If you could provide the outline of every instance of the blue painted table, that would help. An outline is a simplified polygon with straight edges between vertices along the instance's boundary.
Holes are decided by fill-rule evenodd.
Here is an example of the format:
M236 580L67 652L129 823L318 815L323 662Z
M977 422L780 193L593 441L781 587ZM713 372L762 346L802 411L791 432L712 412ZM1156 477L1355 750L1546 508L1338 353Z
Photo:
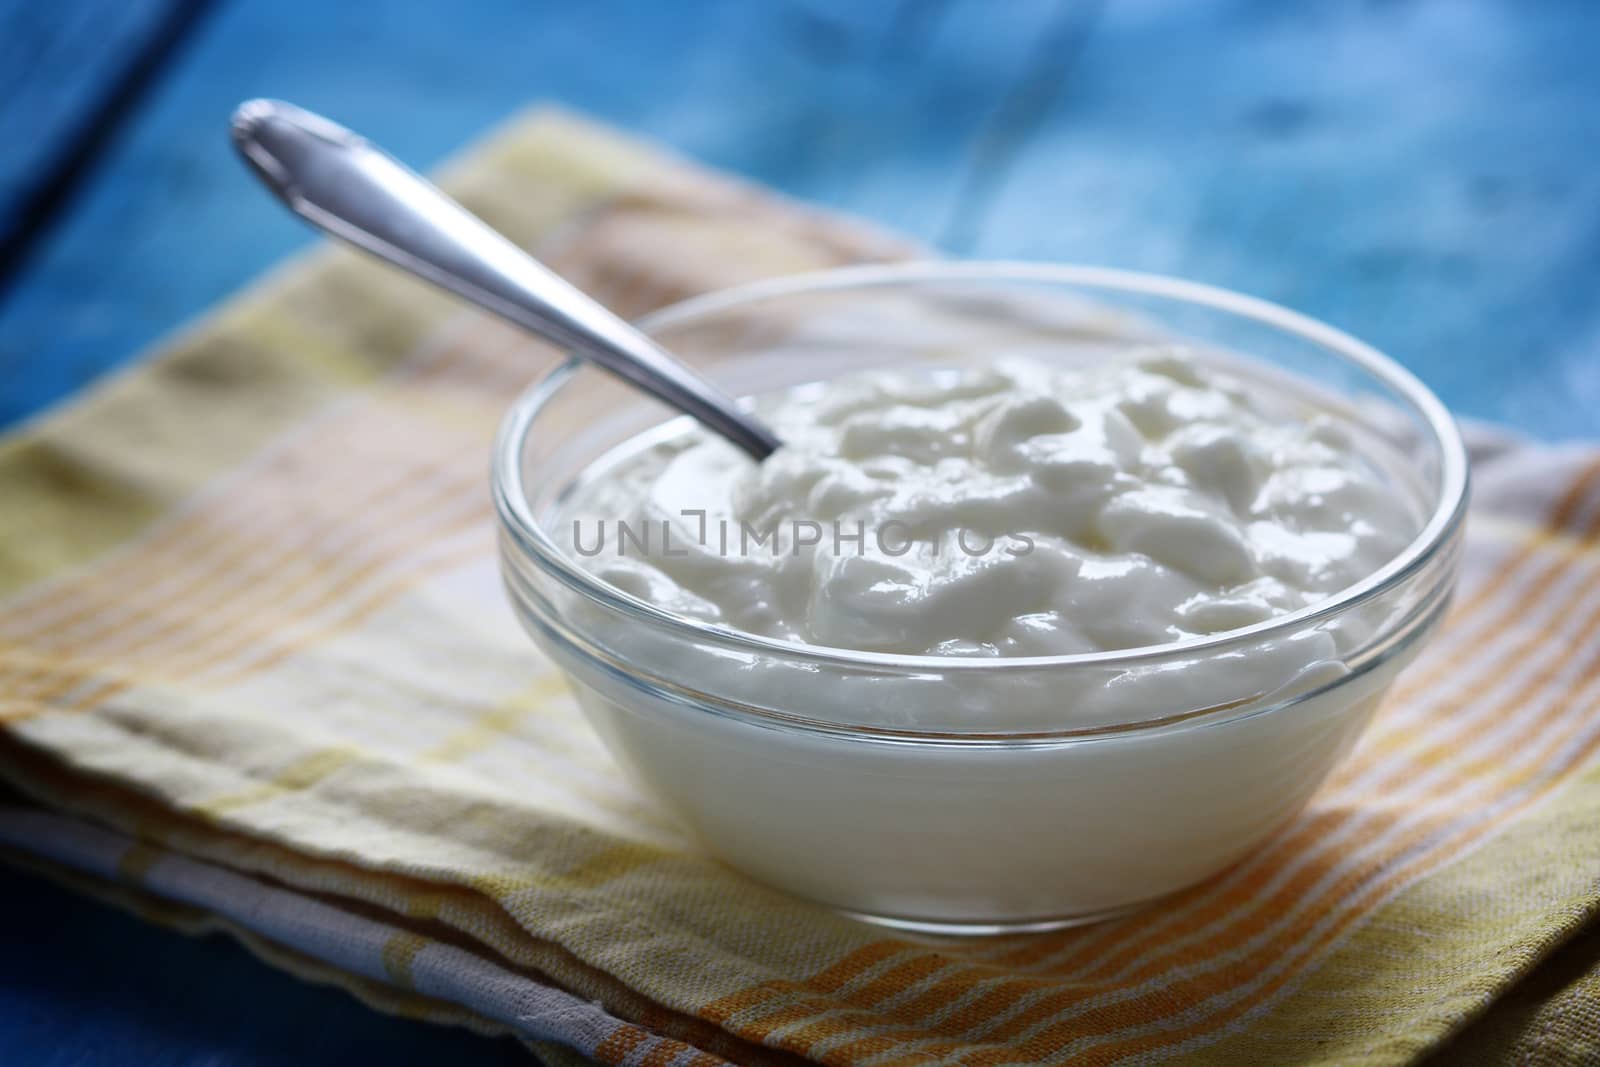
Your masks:
M952 254L1087 261L1191 276L1291 304L1369 339L1413 368L1457 410L1550 438L1600 437L1600 179L1590 157L1600 141L1600 5L1587 0L1350 0L1310 5L1258 0L966 0L690 2L480 0L476 3L277 0L0 0L0 349L0 426L64 398L310 239L249 183L224 144L225 117L240 98L276 94L329 113L424 167L530 100L555 99L791 193L892 225ZM380 1057L400 1063L521 1058L518 1047L378 1017L339 994L295 984L219 940L188 942L8 873L0 880L0 1063L332 1063Z

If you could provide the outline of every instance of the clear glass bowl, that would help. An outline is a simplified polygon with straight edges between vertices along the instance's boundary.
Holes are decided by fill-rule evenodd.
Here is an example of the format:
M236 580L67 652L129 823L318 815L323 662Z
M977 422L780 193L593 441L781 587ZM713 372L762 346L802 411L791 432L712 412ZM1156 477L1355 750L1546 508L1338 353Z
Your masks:
M1013 264L917 264L847 269L763 283L688 301L647 317L640 325L734 394L761 394L866 368L982 362L1003 354L1079 366L1135 343L1180 341L1264 387L1290 418L1318 413L1341 422L1382 477L1415 506L1420 532L1385 568L1326 602L1256 626L1182 643L1087 655L983 660L867 653L770 640L673 615L600 582L562 552L552 528L584 468L640 432L674 433L682 419L585 363L570 362L527 391L508 412L497 443L493 476L506 584L519 619L568 679L584 711L619 761L725 862L769 884L868 919L926 930L979 932L1043 928L1100 918L1169 894L1229 867L1297 812L1362 731L1387 688L1443 617L1457 572L1467 487L1466 455L1451 417L1415 378L1375 350L1329 327L1274 305L1198 284L1104 269ZM1196 668L1270 653L1292 643L1322 651L1295 684L1259 692L1246 672ZM1142 684L1133 714L1094 715L1084 694ZM891 718L884 695L946 723L935 730ZM983 705L982 733L949 711ZM1058 701L1061 714L1039 728L1039 699ZM1012 699L1029 704L1030 715L1007 715Z

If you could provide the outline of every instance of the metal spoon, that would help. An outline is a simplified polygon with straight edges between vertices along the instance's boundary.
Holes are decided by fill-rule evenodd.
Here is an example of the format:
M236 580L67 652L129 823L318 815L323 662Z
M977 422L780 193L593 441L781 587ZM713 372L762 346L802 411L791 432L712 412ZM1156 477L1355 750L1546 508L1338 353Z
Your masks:
M727 438L760 462L780 445L776 436L730 397L673 357L669 352L533 259L430 183L360 137L322 117L280 101L252 100L239 106L232 119L233 142L255 173L293 212L323 230L462 297L600 365Z

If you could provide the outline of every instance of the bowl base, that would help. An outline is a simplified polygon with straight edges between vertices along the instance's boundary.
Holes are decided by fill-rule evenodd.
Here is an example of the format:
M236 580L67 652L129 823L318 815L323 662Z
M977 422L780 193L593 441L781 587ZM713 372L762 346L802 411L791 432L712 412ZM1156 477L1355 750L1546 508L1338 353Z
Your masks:
M1092 924L1123 916L1147 907L1152 901L1143 900L1097 911L1052 917L993 921L973 920L941 921L900 917L841 908L835 910L854 919L906 933L950 937L974 937L1029 934L1055 931Z

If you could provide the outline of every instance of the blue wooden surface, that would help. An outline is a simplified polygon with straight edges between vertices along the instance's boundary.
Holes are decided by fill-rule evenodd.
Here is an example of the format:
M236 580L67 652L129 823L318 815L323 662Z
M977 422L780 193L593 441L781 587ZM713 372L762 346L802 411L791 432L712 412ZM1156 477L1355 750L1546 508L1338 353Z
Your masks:
M681 2L479 0L473 4L222 0L0 304L0 421L64 395L234 289L308 236L252 187L222 143L224 120L237 99L270 92L328 111L423 166L530 99L557 99L804 197L867 215L962 254L1079 260L1179 273L1284 301L1358 333L1412 366L1458 410L1557 438L1600 434L1600 303L1593 298L1600 267L1600 80L1590 55L1600 38L1600 5L1588 0L1403 0L1285 4L1260 0L1012 0Z
M511 1039L490 1040L461 1030L396 1019L368 1010L344 993L302 982L262 964L223 938L189 939L72 895L43 880L7 870L0 893L0 1063L12 1067L222 1066L235 1064L350 1065L381 1063L386 1067L433 1067L440 1064L529 1064L527 1048Z
M1600 437L1600 63L1600 5L1590 0L1336 0L1304 5L1268 0L785 0L651 3L646 0L479 0L471 5L389 0L213 0L149 80L124 76L178 3L0 0L0 253L23 221L36 231L0 296L0 426L62 398L236 288L310 237L249 183L225 146L225 117L240 98L277 94L331 114L425 167L530 100L554 99L787 191L894 226L954 254L1087 261L1186 275L1280 300L1358 333L1410 365L1456 409L1550 438ZM192 943L49 891L25 877L0 874L0 1062L333 1063L360 1056L410 1062L504 1057L506 1046L377 1017L339 994L297 986L220 940ZM46 217L19 219L35 177L57 167L78 177ZM86 165L64 166L76 144Z
M11 229L39 174L68 150L70 141L99 107L107 76L123 57L135 52L167 6L166 0L88 0L56 10L38 4L17 4L0 12L0 111L0 141L9 147L0 157L0 235ZM84 70L97 72L85 77Z

